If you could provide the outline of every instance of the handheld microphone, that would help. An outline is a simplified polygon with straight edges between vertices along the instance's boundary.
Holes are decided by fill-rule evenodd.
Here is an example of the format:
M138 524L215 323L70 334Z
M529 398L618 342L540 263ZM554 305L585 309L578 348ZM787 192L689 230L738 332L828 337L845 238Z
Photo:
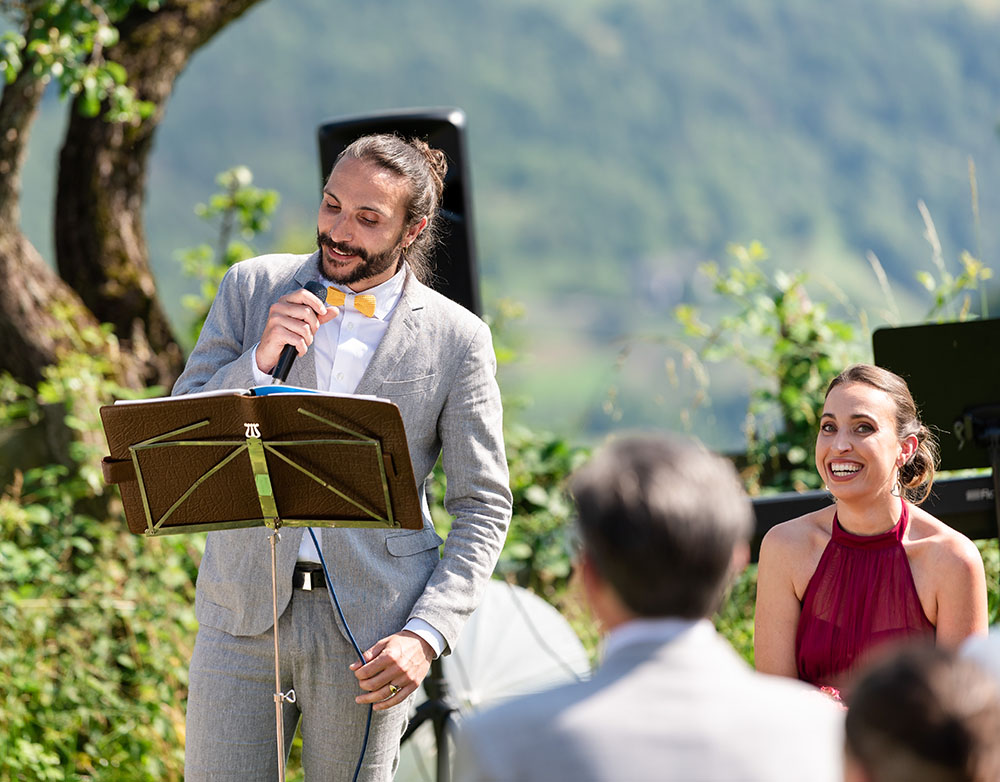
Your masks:
M297 354L295 347L291 345L286 345L281 352L279 359L272 372L273 379L272 384L281 384L286 380ZM327 288L319 283L314 281L310 281L305 284L304 288L325 303L327 295Z

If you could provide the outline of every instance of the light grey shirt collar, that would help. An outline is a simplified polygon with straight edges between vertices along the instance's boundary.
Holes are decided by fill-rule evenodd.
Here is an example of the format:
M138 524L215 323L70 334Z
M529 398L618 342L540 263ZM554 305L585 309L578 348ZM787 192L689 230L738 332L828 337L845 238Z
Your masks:
M674 640L684 633L690 632L699 635L715 633L714 627L708 619L695 620L675 618L659 618L655 619L643 618L629 621L618 626L608 633L602 644L601 658L605 659L625 647L640 643L666 643Z

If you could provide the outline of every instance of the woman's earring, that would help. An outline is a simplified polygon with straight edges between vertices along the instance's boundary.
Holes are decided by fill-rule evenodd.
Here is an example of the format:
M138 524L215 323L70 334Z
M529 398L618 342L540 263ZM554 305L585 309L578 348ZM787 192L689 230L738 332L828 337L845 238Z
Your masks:
M902 497L903 487L900 472L897 468L897 471L893 485L890 491L890 494L895 497Z

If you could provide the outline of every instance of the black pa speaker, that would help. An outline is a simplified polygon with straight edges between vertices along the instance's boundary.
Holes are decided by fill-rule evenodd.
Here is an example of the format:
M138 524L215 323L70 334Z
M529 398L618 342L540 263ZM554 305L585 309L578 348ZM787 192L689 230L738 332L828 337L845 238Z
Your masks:
M445 153L448 163L439 227L441 238L433 257L434 287L440 292L480 316L481 308L471 205L471 191L465 146L465 113L457 108L396 109L379 113L335 118L321 124L318 130L322 186L325 182L339 153L358 137L376 133L395 133L405 138L419 138Z
M981 319L949 323L937 323L876 329L873 334L873 353L876 364L903 377L920 411L921 421L936 432L940 443L940 470L959 470L992 466L994 457L989 444L992 434L1000 429L1000 375L996 367L996 350L1000 342L1000 319Z

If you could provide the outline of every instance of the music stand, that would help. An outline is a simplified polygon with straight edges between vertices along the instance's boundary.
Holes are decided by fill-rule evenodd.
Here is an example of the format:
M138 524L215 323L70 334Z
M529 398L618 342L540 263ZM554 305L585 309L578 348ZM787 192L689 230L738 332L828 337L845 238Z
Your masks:
M912 395L919 405L923 422L938 431L942 471L991 467L996 521L1000 527L1000 375L994 363L997 348L1000 344L1000 318L960 322L877 329L872 336L875 363L898 374L906 380Z
M422 529L423 521L402 420L397 406L383 399L325 394L288 388L282 393L255 395L252 390L215 392L103 406L100 411L111 454L102 461L106 482L119 484L130 532L150 536L265 526L271 529L270 542L275 663L275 707L279 780L283 782L285 768L282 703L295 701L294 691L281 692L278 637L276 545L280 526L363 527Z

